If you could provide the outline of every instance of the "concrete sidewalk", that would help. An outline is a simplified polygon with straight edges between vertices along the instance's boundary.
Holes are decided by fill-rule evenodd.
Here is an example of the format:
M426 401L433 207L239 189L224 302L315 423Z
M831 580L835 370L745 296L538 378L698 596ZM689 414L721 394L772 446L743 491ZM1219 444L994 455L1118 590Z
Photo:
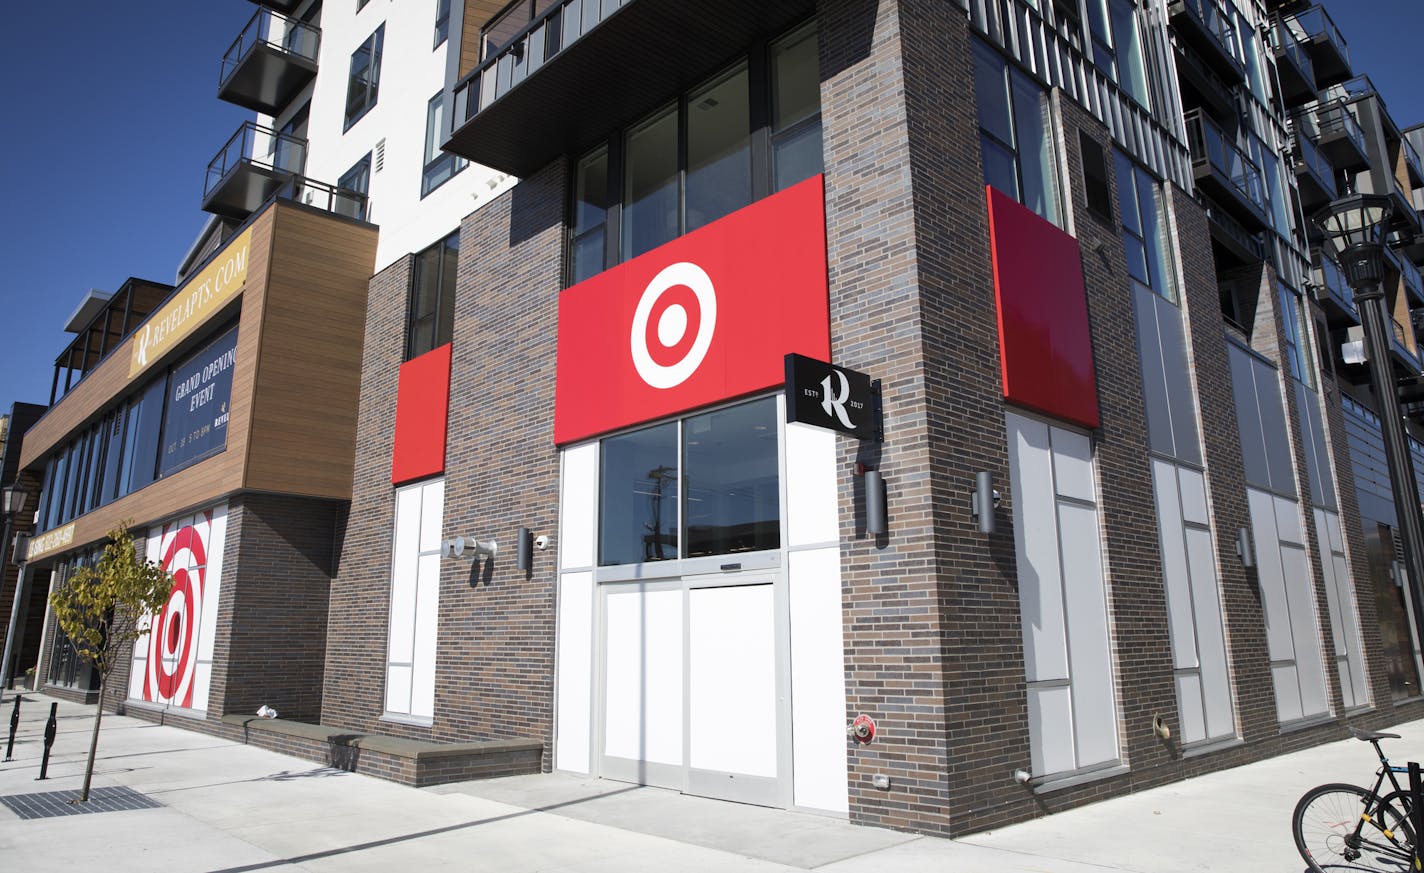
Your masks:
M133 790L162 805L153 808L27 819L0 805L0 870L37 871L65 866L106 871L237 871L498 870L502 873L629 873L675 871L825 871L829 873L995 871L1038 873L1237 871L1296 873L1304 869L1288 830L1295 800L1311 786L1328 781L1366 782L1375 766L1371 748L1352 739L954 841L853 826L842 820L687 797L668 791L558 775L517 777L419 790L315 765L311 762L131 718L105 715L94 786ZM46 782L36 782L50 698L26 693L14 762L0 764L0 797L80 787L94 708L59 702L58 735ZM1385 745L1400 762L1421 755L1423 720L1397 729L1405 738ZM8 731L11 693L0 704L0 730Z

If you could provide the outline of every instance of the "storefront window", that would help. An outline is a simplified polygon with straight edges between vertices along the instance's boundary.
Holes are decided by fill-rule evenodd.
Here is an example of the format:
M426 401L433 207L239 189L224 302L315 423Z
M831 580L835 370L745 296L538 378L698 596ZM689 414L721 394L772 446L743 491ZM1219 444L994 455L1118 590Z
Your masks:
M780 505L778 439L775 398L766 398L605 439L601 443L599 564L607 566L776 549L780 547Z
M747 69L744 65L690 95L687 114L688 162L686 181L685 231L692 231L751 203L749 86Z
M678 116L676 107L672 107L629 131L625 147L627 169L623 202L623 259L629 259L670 241L679 235L678 192Z

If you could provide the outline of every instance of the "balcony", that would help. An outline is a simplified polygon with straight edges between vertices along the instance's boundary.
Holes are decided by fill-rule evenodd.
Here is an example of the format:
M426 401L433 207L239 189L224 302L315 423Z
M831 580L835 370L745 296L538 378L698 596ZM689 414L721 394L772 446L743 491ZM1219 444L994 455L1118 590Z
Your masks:
M581 152L618 127L633 121L747 49L755 40L783 31L814 12L815 0L722 0L715 15L707 15L703 4L652 0L558 0L538 15L500 47L491 39L488 53L478 66L456 84L453 116L456 128L444 148L467 159L516 176L527 176L563 154Z
M271 115L278 115L316 76L320 34L317 28L266 9L259 9L233 43L223 58L218 93L219 98L254 111Z
M301 3L301 0L251 0L258 6L270 9L283 14L290 14L294 12Z
M1261 233L1251 233L1224 208L1215 203L1212 199L1198 192L1197 198L1206 211L1213 240L1217 249L1216 258L1219 267L1226 269L1232 267L1259 264L1266 259L1265 245Z
M1334 180L1335 168L1308 137L1295 133L1290 140L1295 157L1294 164L1302 207L1307 215L1337 197L1337 188Z
M1402 156L1408 175L1411 189L1424 188L1424 162L1408 135L1403 135L1400 140Z
M1392 321L1393 329L1391 352L1396 371L1401 377L1418 377L1421 373L1421 364L1419 359L1409 346L1410 338L1404 325L1396 319Z
M275 194L293 177L301 175L304 169L307 145L305 139L281 133L253 122L245 122L208 164L201 209L220 216L244 220Z
M1204 61L1199 53L1187 47L1176 44L1173 48L1182 95L1184 110L1204 106L1220 117L1228 117L1236 114L1238 109L1233 88Z
M1340 268L1318 249L1313 252L1313 263L1311 269L1311 282L1315 290L1314 296L1326 314L1328 326L1332 329L1360 324L1359 315L1354 303L1354 295Z
M1277 20L1274 26L1270 28L1270 37L1277 64L1277 70L1283 98L1287 107L1294 107L1316 100L1317 84L1313 65L1308 54L1295 35L1283 22Z
M1245 66L1232 16L1221 0L1171 0L1169 7L1170 20L1179 37L1198 51L1208 63L1228 82L1237 84L1245 81Z
M1265 204L1263 184L1260 171L1245 153L1235 145L1211 118L1197 109L1184 116L1196 183L1210 194L1214 200L1227 209L1250 230L1265 230L1269 225Z
M1337 170L1363 170L1369 166L1368 150L1364 133L1350 105L1341 101L1319 105L1312 110L1305 110L1292 118L1293 127L1315 141L1320 150Z
M1286 17L1283 21L1287 28L1306 49L1310 57L1318 84L1324 86L1350 78L1352 70L1347 44L1332 20L1322 7L1318 5Z

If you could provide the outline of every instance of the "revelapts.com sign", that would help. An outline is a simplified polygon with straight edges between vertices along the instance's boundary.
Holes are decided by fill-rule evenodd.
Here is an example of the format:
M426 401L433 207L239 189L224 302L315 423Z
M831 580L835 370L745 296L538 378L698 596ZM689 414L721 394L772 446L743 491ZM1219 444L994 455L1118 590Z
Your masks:
M823 179L818 175L565 290L560 297L554 442L563 444L777 386L785 382L784 355L794 352L821 359L829 358L829 314Z
M233 366L235 362L238 330L234 327L171 372L164 426L165 443L160 466L161 475L167 475L189 464L222 450L225 446L230 404Z
M219 310L244 286L247 274L251 234L250 227L232 241L205 267L182 286L171 300L151 316L137 332L134 339L129 376L133 378L173 348Z

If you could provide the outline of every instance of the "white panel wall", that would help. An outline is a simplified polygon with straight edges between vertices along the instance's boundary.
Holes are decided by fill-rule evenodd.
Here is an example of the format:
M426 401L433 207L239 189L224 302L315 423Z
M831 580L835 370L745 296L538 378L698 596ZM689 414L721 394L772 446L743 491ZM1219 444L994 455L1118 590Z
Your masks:
M591 743L593 668L594 660L592 633L593 623L593 581L591 572L562 573L558 597L558 649L556 659L558 666L556 733L554 765L557 769L581 773L591 773L590 749Z
M1317 533L1320 558L1325 578L1329 619L1344 707L1349 708L1369 705L1369 694L1360 635L1355 591L1346 556L1338 513L1317 508L1313 510Z
M839 541L839 530L836 455L836 433L827 429L793 423L785 425L787 545L791 547L832 543Z
M1032 766L1035 777L1065 772L1119 760L1117 721L1100 521L1096 504L1090 441L1085 436L1013 413L1006 414L1021 611L1024 639Z
M454 43L450 40L433 49L436 0L373 0L357 13L355 0L325 4L320 17L321 41L317 79L311 89L306 175L332 185L384 139L384 167L378 170L373 164L370 181L371 220L381 226L375 268L376 273L406 253L417 252L455 230L463 217L493 199L516 181L474 164L422 199L421 192L428 101L444 87L447 51ZM343 130L350 56L384 21L385 29L377 103L348 130ZM446 124L451 123L447 100Z
M565 449L562 453L561 494L559 543L559 566L565 570L593 567L595 560L595 533L598 503L597 487L598 443L593 442Z
M434 716L435 666L438 619L440 563L439 551L443 517L444 479L408 486L397 491L391 579L385 709L388 715L428 719Z
M848 813L848 770L845 729L847 719L839 549L834 547L792 552L789 557L794 803L800 807Z
M693 588L688 593L688 719L688 761L691 768L772 778L777 776L777 745L774 729L759 738L728 729L730 718L749 726L777 724L776 670L768 668L777 662L772 584Z

